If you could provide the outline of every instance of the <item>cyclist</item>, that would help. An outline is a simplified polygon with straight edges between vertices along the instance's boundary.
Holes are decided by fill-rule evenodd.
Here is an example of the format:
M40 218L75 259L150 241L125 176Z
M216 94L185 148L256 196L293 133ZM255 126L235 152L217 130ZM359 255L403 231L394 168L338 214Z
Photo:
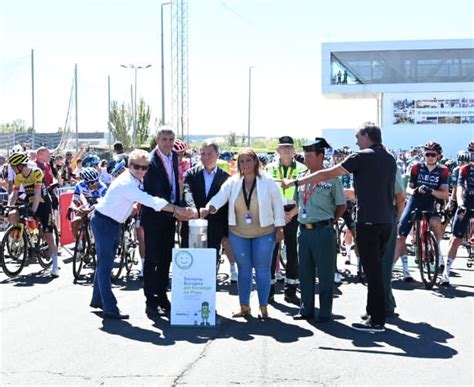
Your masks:
M442 275L441 284L444 286L449 286L449 276L452 264L456 256L458 248L462 242L462 239L471 218L474 214L474 141L471 141L468 146L468 150L470 155L470 163L460 166L457 187L457 200L458 208L454 219L452 235L449 243L449 247L447 255L447 261Z
M411 218L411 214L413 210L426 211L435 212L435 199L448 200L448 184L449 172L448 168L437 163L442 154L442 147L437 142L429 142L424 147L424 162L416 163L412 166L410 173L409 185L407 191L411 196L400 219L400 222L395 252L394 264L401 255L402 260L404 281L409 282L413 280L408 268L408 260L405 242L408 235L412 227ZM438 215L432 215L429 220L430 226L433 230L439 246L439 242L443 236L443 229L440 219Z
M468 164L470 161L470 153L466 151L460 151L457 155L457 166L453 170L451 175L450 184L452 188L450 197L447 207L446 205L446 210L451 219L455 214L458 207L457 200L457 186L459 175L459 171L462 166Z
M74 212L75 215L71 222L71 226L74 237L76 239L82 224L82 219L94 210L94 204L97 204L98 199L104 196L107 190L107 186L99 180L99 173L95 168L89 167L85 167L81 173L82 180L76 184L70 208L70 212Z
M57 248L53 233L53 216L51 202L50 198L43 181L43 174L40 168L28 165L28 156L25 151L10 155L9 163L16 175L14 182L13 192L8 203L13 206L17 200L20 187L23 186L30 212L38 219L42 225L44 233L44 237L48 245L52 263L51 276L56 279L59 275ZM17 224L19 220L19 215L17 210L12 210L8 216L10 223Z

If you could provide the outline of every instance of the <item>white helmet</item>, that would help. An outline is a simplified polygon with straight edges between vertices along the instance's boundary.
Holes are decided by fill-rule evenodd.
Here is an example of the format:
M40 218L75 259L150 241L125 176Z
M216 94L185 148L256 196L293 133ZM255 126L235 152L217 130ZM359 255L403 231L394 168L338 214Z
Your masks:
M14 146L9 150L9 156L10 156L17 153L23 152L25 151L22 145L18 144Z

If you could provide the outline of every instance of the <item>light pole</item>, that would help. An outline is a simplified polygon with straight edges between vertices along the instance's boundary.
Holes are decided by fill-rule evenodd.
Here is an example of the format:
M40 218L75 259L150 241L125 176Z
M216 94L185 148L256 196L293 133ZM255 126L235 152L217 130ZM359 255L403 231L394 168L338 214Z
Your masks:
M163 15L163 8L165 5L169 5L172 3L170 2L164 2L166 3L161 3L161 106L162 110L161 119L161 124L165 126L165 94L164 73L164 38Z
M250 146L250 138L251 118L251 88L252 74L252 70L254 67L255 66L250 66L249 69L248 80L249 78L248 95L248 137L247 142L249 148Z
M133 124L132 143L134 146L137 127L137 73L139 69L147 69L151 67L153 65L149 64L145 66L138 66L133 64L127 65L129 66L121 64L121 67L128 69L133 69L134 71L134 102L132 107L133 113Z

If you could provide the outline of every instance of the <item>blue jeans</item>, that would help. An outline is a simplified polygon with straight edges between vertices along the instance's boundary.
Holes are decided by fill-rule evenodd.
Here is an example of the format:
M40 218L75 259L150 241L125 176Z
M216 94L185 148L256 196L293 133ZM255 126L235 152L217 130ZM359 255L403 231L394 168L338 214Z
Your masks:
M271 282L271 272L272 254L275 242L275 236L274 232L255 238L243 238L229 231L229 237L234 255L238 268L238 286L240 305L249 305L250 295L252 288L252 268L255 268L258 297L260 306L267 306Z
M120 237L121 224L103 215L96 212L91 219L92 230L94 235L97 255L97 265L94 278L93 291L91 304L101 305L104 312L114 313L118 311L116 299L112 292L111 281L111 273L115 255L118 245Z

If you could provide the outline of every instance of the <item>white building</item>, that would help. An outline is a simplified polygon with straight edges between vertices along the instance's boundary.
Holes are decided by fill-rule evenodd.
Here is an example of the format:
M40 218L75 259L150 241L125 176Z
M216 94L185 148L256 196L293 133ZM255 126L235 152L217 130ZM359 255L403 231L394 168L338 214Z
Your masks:
M453 156L461 149L465 149L468 142L474 139L474 40L456 40L401 41L371 42L322 43L322 93L328 98L374 98L378 100L378 124L382 127L384 144L393 149L407 149L414 145L423 144L431 140L439 142L442 146L446 155Z

